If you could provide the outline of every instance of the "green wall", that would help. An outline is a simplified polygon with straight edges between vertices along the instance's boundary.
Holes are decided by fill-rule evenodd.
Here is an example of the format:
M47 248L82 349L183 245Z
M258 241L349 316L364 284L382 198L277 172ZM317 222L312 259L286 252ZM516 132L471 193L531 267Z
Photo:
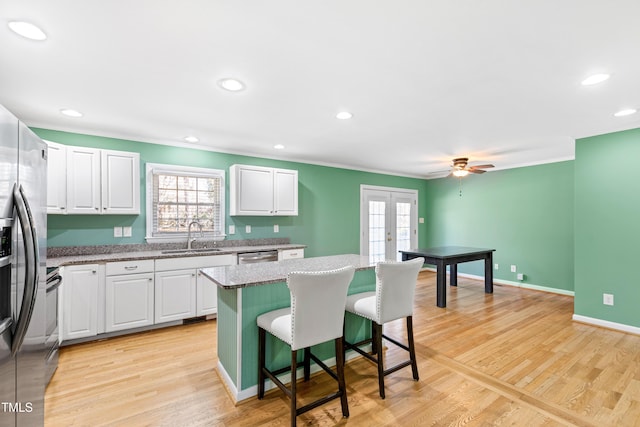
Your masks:
M429 180L427 184L427 212L425 220L427 227L426 237L420 243L427 246L451 245L495 248L494 263L499 263L499 269L494 271L495 278L516 282L518 273L524 273L523 284L569 291L573 291L574 275L573 261L574 205L574 161L561 162L491 172L480 175L470 175L462 179L448 178ZM459 272L482 275L484 270L481 262L459 264ZM509 271L512 264L517 266L517 274Z
M640 327L640 316L637 311L640 300L640 270L635 264L638 260L640 235L640 168L637 163L640 158L640 129L626 131L576 140L575 193L575 314L622 324ZM603 306L603 293L614 294L614 306Z
M139 152L141 160L141 214L137 216L115 215L48 215L48 246L102 245L144 243L146 229L144 171L146 162L182 165L228 170L229 166L236 163L293 169L299 170L299 215L295 217L226 217L226 225L236 224L236 234L226 238L231 239L247 239L277 237L289 237L293 243L308 244L305 256L317 256L344 253L359 253L359 201L361 184L414 189L419 191L419 217L425 217L425 180L299 163L244 156L124 140L41 129L32 129L43 139L70 145ZM133 238L113 238L113 226L132 226ZM420 223L419 242L425 231L425 225ZM273 233L273 224L279 224L280 233ZM252 225L251 234L245 234L245 225ZM227 182L227 213L229 196Z

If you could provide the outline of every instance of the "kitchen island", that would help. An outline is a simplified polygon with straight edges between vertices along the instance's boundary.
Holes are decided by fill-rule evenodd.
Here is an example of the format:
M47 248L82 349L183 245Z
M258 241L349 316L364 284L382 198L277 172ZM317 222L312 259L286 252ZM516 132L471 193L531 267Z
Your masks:
M371 262L368 257L351 254L310 258L285 260L274 262L214 267L201 269L200 272L211 281L212 286L217 285L218 301L217 327L218 371L236 401L241 401L257 394L258 349L258 332L256 318L265 312L290 306L290 294L286 284L287 275L293 271L321 271L335 269L350 265L357 269L348 291L349 294L375 290L375 262ZM290 348L280 341L270 337L267 346L267 362L274 367L282 367L290 363ZM352 342L358 341L370 336L370 323L348 313L345 318L346 337ZM325 343L314 347L314 352L330 366L335 365L335 355L333 343Z

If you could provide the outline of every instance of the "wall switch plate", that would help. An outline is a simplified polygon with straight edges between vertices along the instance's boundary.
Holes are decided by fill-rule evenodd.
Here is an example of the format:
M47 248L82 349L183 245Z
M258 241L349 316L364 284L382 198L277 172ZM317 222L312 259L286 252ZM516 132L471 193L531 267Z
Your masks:
M123 228L121 227L117 227L116 225L113 230L113 236L116 237L122 237L123 235Z
M228 229L229 227L228 233L231 235L235 234L235 225L229 225Z
M515 272L514 273L517 271L516 266L517 265L511 265L511 272Z
M518 273L517 276L517 280L524 280L524 274L520 273Z
M499 264L497 263L494 264L494 269L497 270L499 270Z
M614 304L614 298L613 294L609 294L605 293L603 295L603 304L606 305L613 306Z
M278 224L274 224L273 229L274 233L278 233L279 231L279 226Z
M425 222L424 218L420 217L422 218L419 218L419 223L422 224Z
M251 233L251 225L246 225L245 229L246 233Z
M123 236L126 237L132 237L132 227L130 226L125 226L127 227L123 227Z

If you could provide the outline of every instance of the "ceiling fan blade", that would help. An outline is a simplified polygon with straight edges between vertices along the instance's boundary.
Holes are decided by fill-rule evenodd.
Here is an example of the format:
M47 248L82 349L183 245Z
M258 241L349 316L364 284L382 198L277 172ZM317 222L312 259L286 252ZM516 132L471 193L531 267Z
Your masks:
M467 170L471 173L480 174L487 172L485 170L479 169L470 168Z
M474 165L469 167L472 169L481 169L492 168L495 166L491 164L485 164L483 165Z

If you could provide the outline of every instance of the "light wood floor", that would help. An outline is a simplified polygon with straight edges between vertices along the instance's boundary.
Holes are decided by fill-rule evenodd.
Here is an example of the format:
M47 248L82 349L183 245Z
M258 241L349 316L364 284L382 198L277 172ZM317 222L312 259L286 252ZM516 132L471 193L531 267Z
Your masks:
M418 284L414 322L420 381L413 382L409 368L387 376L387 399L378 399L376 368L363 358L348 361L346 369L350 418L342 419L338 400L298 417L299 425L408 426L482 426L495 425L540 426L572 425L583 426L640 426L640 337L572 322L573 301L571 297L496 285L493 295L484 294L482 282L460 278L458 288L448 289L448 308L442 309L435 307L435 273L422 272ZM216 372L216 321L204 322L64 348L61 353L59 367L46 392L46 426L229 426L288 425L288 401L278 389L267 393L264 400L250 399L235 407ZM300 393L311 397L333 390L335 382L319 372L307 383L299 383ZM404 322L394 322L385 330L388 334L404 337ZM391 346L386 352L389 361L403 355Z

